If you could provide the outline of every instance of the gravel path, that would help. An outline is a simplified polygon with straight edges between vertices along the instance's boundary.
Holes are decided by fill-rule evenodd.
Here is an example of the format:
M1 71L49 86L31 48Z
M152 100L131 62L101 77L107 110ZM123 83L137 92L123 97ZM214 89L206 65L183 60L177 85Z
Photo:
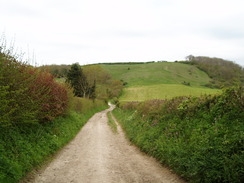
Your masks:
M119 125L118 128L118 133L113 133L107 123L107 119L106 112L113 110L113 105L109 109L95 114L87 123L73 140L58 153L54 160L39 172L30 180L27 182L42 183L125 183L138 182L142 183L146 182L155 183L159 182L162 183L183 183L184 181L176 175L170 172L168 169L164 168L152 158L139 151L135 146L131 145L125 137Z

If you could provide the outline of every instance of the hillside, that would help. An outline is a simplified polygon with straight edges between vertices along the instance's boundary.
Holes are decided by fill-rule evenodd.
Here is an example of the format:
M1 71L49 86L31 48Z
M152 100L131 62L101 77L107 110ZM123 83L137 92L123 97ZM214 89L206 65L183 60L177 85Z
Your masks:
M196 67L197 66L186 64L180 63L160 62L155 63L127 64L102 64L102 67L108 71L112 76L112 77L117 79L122 80L127 83L126 87L123 94L120 98L121 101L140 101L157 98L158 99L172 98L178 96L187 95L198 96L202 94L210 94L217 93L219 90L203 87L208 83L211 81L211 80L207 74Z
M198 69L197 67L190 65L179 63L161 62L156 63L134 64L119 64L107 65L103 64L102 67L108 71L112 76L113 78L121 80L127 82L129 87L134 86L140 86L160 84L182 84L184 81L191 84L193 86L199 86L209 83L210 79L206 73Z

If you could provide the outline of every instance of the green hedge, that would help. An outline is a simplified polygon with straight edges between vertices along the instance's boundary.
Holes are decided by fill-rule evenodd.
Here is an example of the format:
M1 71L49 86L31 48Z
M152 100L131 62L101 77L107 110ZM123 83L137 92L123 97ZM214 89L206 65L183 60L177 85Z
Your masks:
M155 157L162 163L170 167L177 173L191 182L244 182L244 168L243 164L244 160L244 105L243 88L235 88L225 90L220 96L203 96L198 98L194 97L190 98L182 97L177 98L167 101L151 101L143 103L135 103L127 104L120 108L113 111L113 113L119 121L126 132L130 140L140 147L142 150Z

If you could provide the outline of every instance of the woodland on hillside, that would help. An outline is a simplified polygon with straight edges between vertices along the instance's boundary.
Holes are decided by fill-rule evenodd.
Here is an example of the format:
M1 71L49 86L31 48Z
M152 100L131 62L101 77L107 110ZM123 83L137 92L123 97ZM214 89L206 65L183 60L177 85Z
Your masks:
M196 56L190 55L186 57L187 61L182 63L192 64L195 65L201 70L207 73L212 80L209 84L205 85L208 87L213 88L218 88L229 87L235 85L244 85L244 68L237 64L231 61L226 60L219 58L214 58L203 56Z

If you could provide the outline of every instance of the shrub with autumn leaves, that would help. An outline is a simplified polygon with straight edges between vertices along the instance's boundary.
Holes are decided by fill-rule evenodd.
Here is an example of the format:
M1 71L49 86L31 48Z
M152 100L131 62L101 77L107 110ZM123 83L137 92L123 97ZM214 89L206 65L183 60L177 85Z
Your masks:
M13 57L3 52L0 52L0 126L7 126L15 124L29 123L46 122L52 120L58 116L64 114L67 108L68 104L68 96L66 87L56 82L51 74L47 72L39 70L23 62L20 62Z

